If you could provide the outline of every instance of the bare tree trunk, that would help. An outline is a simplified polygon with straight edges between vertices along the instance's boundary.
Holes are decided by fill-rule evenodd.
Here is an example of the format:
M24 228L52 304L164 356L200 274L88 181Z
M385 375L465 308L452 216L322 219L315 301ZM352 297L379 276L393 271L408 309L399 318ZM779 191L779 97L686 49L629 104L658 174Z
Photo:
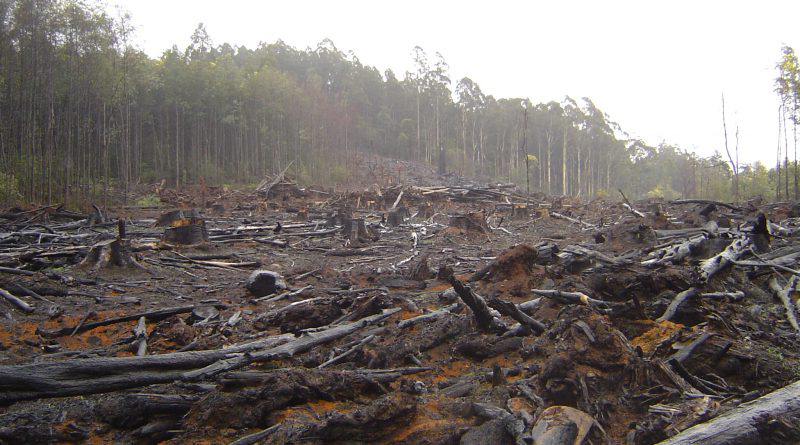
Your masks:
M738 199L739 192L738 187L738 141L737 145L736 162L732 157L728 147L728 142L727 129L725 115L725 109L724 92L722 95L722 114L724 135L725 147L728 158L733 170L734 175L733 186L733 191L734 197ZM737 142L738 140L738 127L737 129Z
M780 138L782 130L782 115L783 105L781 104L778 109L778 144L777 151L776 174L777 178L776 187L776 200L780 202L781 196L781 140Z

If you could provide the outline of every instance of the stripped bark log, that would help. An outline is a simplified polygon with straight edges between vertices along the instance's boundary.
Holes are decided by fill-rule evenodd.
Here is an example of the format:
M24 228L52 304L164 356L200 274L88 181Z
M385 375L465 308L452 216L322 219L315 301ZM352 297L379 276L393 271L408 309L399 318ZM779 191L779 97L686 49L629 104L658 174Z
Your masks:
M580 292L567 292L556 290L551 290L531 289L531 292L548 298L562 304L577 304L589 306L602 313L610 313L611 309L608 303L604 301L591 298L587 295Z
M740 445L772 443L778 438L769 438L769 432L775 430L769 426L776 418L788 425L797 425L800 421L800 381L798 381L738 407L709 421L692 427L661 443L663 445Z
M651 254L652 258L642 261L641 264L646 267L655 267L670 264L678 264L701 248L707 239L706 235L698 235L691 238L687 241L676 246L672 246L656 251Z
M218 361L201 369L187 372L182 375L182 379L192 381L213 377L221 373L241 368L253 362L260 362L288 358L311 349L316 346L329 342L353 333L366 326L380 321L400 311L400 308L386 309L381 313L350 323L342 325L336 325L324 330L308 333L292 341L269 349L238 355L228 359Z
M550 212L550 215L555 218L565 220L575 224L578 224L588 229L595 230L599 230L598 226L591 224L581 220L577 219L555 212Z
M794 305L791 300L791 297L797 289L798 281L798 275L793 275L786 287L781 288L774 277L770 279L769 284L770 287L778 298L782 303L785 309L787 318L790 324L795 330L796 332L800 332L800 325L798 322L797 316Z
M0 288L0 295L7 301L22 311L26 313L32 313L35 309L27 303L5 290Z
M699 281L703 284L708 282L708 280L731 264L738 260L749 248L751 244L750 238L737 238L732 242L719 254L702 262L699 271Z

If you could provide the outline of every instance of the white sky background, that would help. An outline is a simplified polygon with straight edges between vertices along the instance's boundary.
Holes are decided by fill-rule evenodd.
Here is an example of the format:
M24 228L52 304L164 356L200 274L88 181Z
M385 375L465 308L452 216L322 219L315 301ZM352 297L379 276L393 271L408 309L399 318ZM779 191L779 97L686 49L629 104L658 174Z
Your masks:
M419 44L431 58L439 51L449 64L452 86L465 75L479 84L484 93L499 97L528 97L535 102L588 97L626 131L654 145L664 141L706 156L718 150L724 155L720 94L725 94L730 147L733 151L735 128L739 127L740 163L759 160L771 166L776 159L778 100L773 87L782 43L800 50L800 1L549 1L356 1L134 0L107 0L131 12L138 45L155 58L174 44L185 49L196 26L203 21L214 44L228 43L253 48L261 41L271 43L279 39L296 48L314 47L325 38L330 38L341 51L353 51L363 64L377 67L381 72L390 67L400 79L412 66L411 48Z

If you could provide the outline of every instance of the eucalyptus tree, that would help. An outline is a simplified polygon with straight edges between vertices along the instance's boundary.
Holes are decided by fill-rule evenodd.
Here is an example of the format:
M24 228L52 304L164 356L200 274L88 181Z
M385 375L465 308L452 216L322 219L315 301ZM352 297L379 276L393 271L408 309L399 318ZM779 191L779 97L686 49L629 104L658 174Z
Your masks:
M787 196L788 198L788 138L786 137L787 127L786 122L787 118L792 123L794 152L794 198L798 199L799 190L798 177L797 142L797 122L800 117L800 67L798 64L798 59L793 48L788 46L782 46L782 57L776 66L779 72L779 76L775 81L776 87L776 91L779 95L781 100L784 138L785 146L785 156L784 161Z

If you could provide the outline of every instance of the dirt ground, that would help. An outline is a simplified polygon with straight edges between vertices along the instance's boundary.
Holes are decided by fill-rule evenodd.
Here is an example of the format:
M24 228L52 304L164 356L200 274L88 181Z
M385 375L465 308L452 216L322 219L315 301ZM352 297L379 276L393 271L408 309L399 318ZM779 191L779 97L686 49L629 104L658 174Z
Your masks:
M371 443L394 444L516 443L543 439L535 426L551 415L578 425L569 442L653 444L800 378L799 338L769 281L784 289L793 275L780 268L731 263L706 280L701 277L702 261L719 254L740 234L753 233L760 212L780 227L758 259L776 261L799 250L791 204L738 203L731 208L705 203L646 201L632 203L642 218L616 200L581 201L540 195L527 200L514 187L439 175L413 164L374 158L366 162L385 162L393 177L357 177L349 191L297 186L287 178L257 192L196 187L182 190L152 189L163 201L157 208L112 207L95 222L54 207L8 210L0 220L0 285L32 307L28 313L4 299L0 303L0 443L197 443ZM118 236L117 219L126 220L125 253L136 266L80 263L100 241ZM700 234L708 238L678 264L647 264L661 250ZM164 242L164 231L203 220L207 237L191 246ZM453 287L453 279L464 284L490 306L491 325L484 327ZM286 281L273 293L257 295L246 286L254 270L272 270ZM513 303L545 329L539 333L497 308L496 300ZM147 358L172 353L182 361L194 353L198 363L147 368ZM770 436L775 443L797 443L791 424ZM699 290L664 319L676 295L692 287ZM155 223L165 212L185 208L185 214L165 227ZM186 308L171 316L144 315L163 308ZM532 289L576 294L578 299L537 294ZM92 323L126 316L131 319L85 330ZM201 362L202 351L236 351ZM392 212L403 216L397 227L387 223ZM222 371L191 374L213 363ZM791 288L786 294L793 308L797 293ZM262 342L247 351L236 346ZM749 251L739 260L757 260ZM352 331L335 337L343 325ZM364 234L354 227L364 221Z

